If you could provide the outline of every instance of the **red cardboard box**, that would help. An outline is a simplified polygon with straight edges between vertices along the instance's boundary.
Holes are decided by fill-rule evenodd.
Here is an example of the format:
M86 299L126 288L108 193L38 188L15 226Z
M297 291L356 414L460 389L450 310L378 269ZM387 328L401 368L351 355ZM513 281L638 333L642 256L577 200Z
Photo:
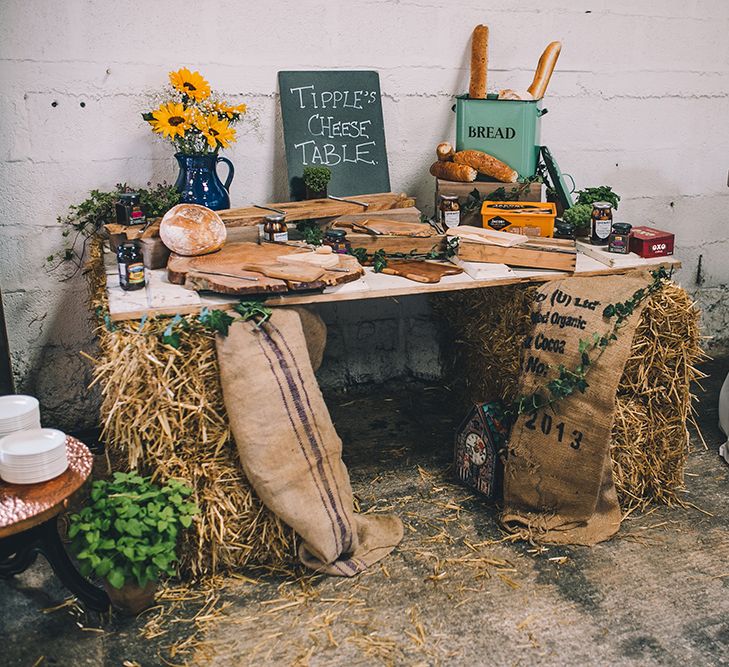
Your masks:
M644 258L649 258L673 255L674 245L674 234L645 226L632 227L629 245L630 251L635 253Z

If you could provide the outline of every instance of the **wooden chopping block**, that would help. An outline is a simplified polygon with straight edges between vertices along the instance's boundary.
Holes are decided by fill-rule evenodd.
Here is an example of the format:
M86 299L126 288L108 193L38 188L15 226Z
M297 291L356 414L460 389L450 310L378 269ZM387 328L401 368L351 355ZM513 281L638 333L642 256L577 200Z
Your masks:
M183 257L173 254L168 263L168 278L172 283L185 285L194 289L215 291L231 294L248 294L294 290L316 289L357 280L363 273L362 268L353 256L338 255L338 268L346 268L347 272L329 271L325 268L299 263L283 262L279 259L294 254L314 254L304 249L272 243L259 245L251 242L227 243L219 252L197 257ZM242 276L255 277L256 281L245 280Z
M406 260L388 260L388 265L380 272L390 275L397 275L421 283L438 283L442 277L449 275L455 275L463 273L463 269L452 264L441 263L428 261Z

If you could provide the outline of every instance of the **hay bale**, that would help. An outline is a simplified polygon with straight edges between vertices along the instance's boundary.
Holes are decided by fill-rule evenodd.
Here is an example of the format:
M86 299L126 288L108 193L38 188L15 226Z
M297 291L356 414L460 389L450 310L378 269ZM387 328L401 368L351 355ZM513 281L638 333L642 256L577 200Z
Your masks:
M641 509L651 502L670 504L681 502L677 494L683 487L685 462L689 452L689 436L686 426L692 414L691 384L704 376L695 366L706 357L702 351L698 310L685 290L673 283L667 283L646 302L634 338L630 356L621 379L616 400L616 414L611 451L613 462L613 474L623 510Z
M280 564L294 559L296 546L294 532L264 507L246 479L228 429L213 335L190 316L187 330L182 332L179 350L161 343L158 336L170 322L166 319L115 323L113 332L102 323L97 329L101 356L95 362L93 383L100 385L102 394L101 415L102 435L116 464L138 469L162 481L172 478L183 478L194 490L194 497L201 509L201 514L187 533L181 549L181 570L194 578L236 570L251 564ZM94 308L106 309L105 278L98 247L92 253L89 280Z
M469 407L474 403L498 399L509 402L517 396L520 373L520 355L521 343L531 327L529 313L536 291L533 287L518 285L469 290L434 295L431 299L431 304L441 326L445 328L444 339L448 341L444 358L446 374L459 380L453 387L459 393L462 405Z
M704 358L699 327L699 312L686 292L676 284L665 282L662 288L649 298L643 310L616 397L617 408L611 448L614 465L614 479L623 511L628 512L654 502L668 504L680 502L678 494L683 487L683 475L688 449L688 433L686 427L692 408L691 383L703 376L695 367ZM527 286L517 285L433 296L433 306L446 329L445 338L455 343L446 347L450 352L447 365L462 383L462 407L464 411L474 403L499 398L509 403L517 397L523 338L530 328L529 313L533 289Z

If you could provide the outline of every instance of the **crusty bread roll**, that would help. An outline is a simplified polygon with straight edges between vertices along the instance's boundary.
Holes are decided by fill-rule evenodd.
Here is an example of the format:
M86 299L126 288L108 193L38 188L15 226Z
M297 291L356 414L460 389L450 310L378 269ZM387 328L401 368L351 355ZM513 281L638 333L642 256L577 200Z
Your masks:
M444 180L463 182L471 182L475 180L478 172L473 168L463 164L457 164L453 162L435 161L430 168L430 173L437 178Z
M556 41L550 43L543 52L539 60L532 83L527 90L536 100L540 99L544 96L562 47L561 42Z
M499 91L498 95L498 99L523 101L524 100L534 100L533 96L527 91L516 90L510 89L504 89Z
M455 153L454 158L455 163L471 167L480 173L489 176L498 180L498 181L511 183L516 182L518 175L516 171L503 162L488 154L477 150L465 150Z
M226 240L226 228L219 215L214 211L200 205L184 203L173 207L164 216L160 224L159 234L164 244L174 253L185 256L195 256L211 253L221 248Z
M488 47L488 40L489 30L486 25L477 25L474 29L472 36L469 96L472 99L485 99L487 87Z
M452 145L448 142L443 142L437 145L436 152L438 160L443 162L452 161L453 156L455 152Z

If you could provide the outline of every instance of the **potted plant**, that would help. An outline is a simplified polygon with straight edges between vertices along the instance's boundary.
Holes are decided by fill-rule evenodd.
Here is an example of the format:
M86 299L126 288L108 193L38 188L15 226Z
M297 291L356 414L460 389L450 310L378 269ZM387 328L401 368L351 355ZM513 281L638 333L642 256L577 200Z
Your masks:
M172 479L162 486L152 483L149 477L143 477L135 472L126 473L115 472L111 481L98 480L91 485L90 504L70 517L69 536L82 573L86 576L95 575L101 578L114 606L124 612L136 614L152 605L157 583L162 574L175 575L177 558L177 541L180 530L190 526L199 508L188 499L193 490L181 482Z
M303 177L305 188L305 199L318 199L327 197L327 187L332 175L331 171L328 167L318 166L308 166L303 168Z
M211 92L210 83L198 72L182 68L169 73L169 85L163 92L163 100L156 109L142 114L143 119L149 123L153 131L171 142L176 149L175 157L178 161L179 171L175 186L181 194L182 202L200 204L214 210L230 208L229 188L234 175L234 167L231 161L217 155L220 149L226 149L236 141L236 132L233 126L241 120L247 109L245 104L232 105ZM224 184L217 176L217 165L221 161L228 165L228 174Z

